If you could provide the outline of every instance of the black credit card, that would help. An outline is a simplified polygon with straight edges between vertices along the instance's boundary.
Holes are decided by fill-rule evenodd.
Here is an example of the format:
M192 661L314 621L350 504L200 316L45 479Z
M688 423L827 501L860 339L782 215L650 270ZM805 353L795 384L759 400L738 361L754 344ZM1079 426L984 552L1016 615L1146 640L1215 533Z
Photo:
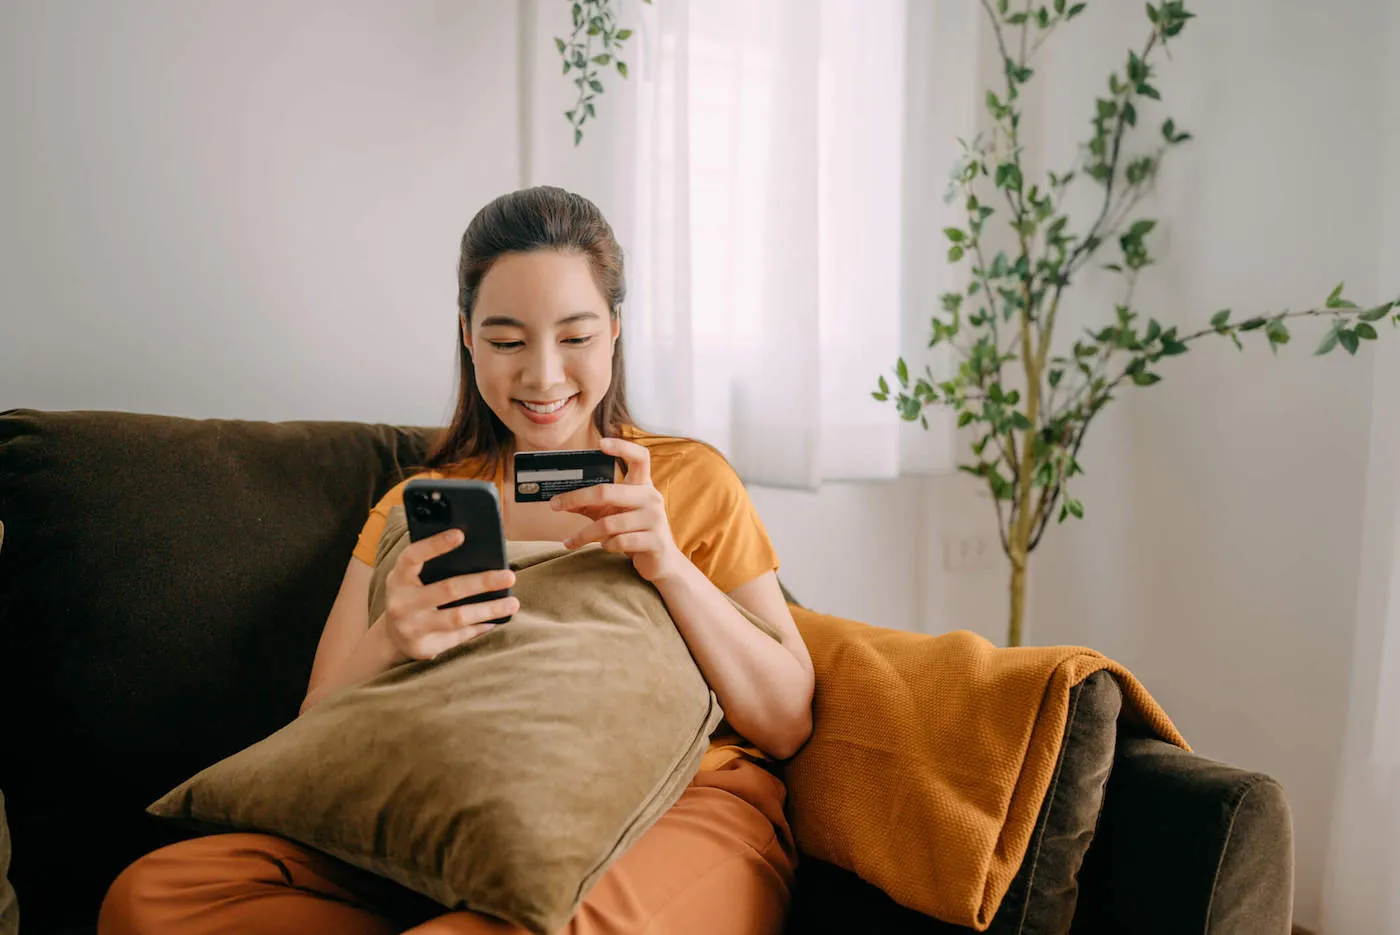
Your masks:
M534 502L547 501L556 495L581 488L614 482L620 460L597 449L532 452L519 452L514 455L515 502Z

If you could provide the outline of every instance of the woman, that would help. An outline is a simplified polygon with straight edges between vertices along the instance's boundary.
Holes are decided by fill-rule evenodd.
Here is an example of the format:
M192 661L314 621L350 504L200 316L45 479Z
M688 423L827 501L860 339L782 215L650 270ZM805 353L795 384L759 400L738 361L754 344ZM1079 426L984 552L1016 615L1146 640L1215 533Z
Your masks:
M695 778L674 805L598 880L568 927L570 935L617 933L778 933L785 915L797 852L783 814L784 786L768 767L800 748L810 733L813 666L777 584L775 554L746 492L721 455L696 441L646 434L632 425L625 398L620 312L625 290L622 255L608 224L592 202L560 189L543 187L506 194L480 210L464 234L459 271L460 389L455 417L428 457L424 476L490 478L504 491L513 491L512 451L600 448L627 464L623 480L559 495L545 503L518 503L502 495L506 539L559 541L574 549L597 541L603 549L629 556L638 573L656 586L736 735L714 738ZM181 935L310 933L452 935L517 932L511 924L468 911L449 912L396 884L276 836L238 833L208 836L163 848L135 862L112 885L101 909L99 935ZM418 579L423 563L460 542L454 530L408 545L386 577L386 611L378 620L368 620L368 592L377 545L389 508L402 502L402 483L385 495L367 520L320 639L302 713L330 694L411 660L431 658L482 633L519 608L515 597L439 610L449 600L511 586L513 571L467 575L425 586ZM724 595L780 631L780 642L757 630Z

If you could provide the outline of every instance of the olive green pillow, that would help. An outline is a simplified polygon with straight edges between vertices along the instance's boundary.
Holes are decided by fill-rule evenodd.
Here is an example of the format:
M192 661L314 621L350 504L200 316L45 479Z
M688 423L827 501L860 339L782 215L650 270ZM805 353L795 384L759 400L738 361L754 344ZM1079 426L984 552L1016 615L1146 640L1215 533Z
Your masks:
M329 697L277 733L197 774L149 807L150 813L215 828L266 831L294 840L401 883L452 908L470 908L545 934L563 927L602 872L676 800L692 777L722 713L654 587L637 575L628 559L591 545L571 552L554 543L510 543L521 609L512 620L431 661L411 662ZM399 507L382 537L370 603L382 605L384 575L407 542Z

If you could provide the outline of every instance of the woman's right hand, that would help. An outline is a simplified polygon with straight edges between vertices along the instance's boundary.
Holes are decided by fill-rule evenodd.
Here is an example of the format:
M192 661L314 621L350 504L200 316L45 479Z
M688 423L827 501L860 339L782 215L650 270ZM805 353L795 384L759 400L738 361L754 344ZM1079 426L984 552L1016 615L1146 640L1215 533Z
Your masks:
M511 587L515 580L515 573L508 569L456 576L425 585L419 577L426 561L460 546L464 535L458 530L451 529L412 543L401 552L385 579L386 597L381 624L391 644L404 661L429 659L479 636L494 627L488 621L509 617L519 610L519 600L515 596L439 609L442 605L467 597Z

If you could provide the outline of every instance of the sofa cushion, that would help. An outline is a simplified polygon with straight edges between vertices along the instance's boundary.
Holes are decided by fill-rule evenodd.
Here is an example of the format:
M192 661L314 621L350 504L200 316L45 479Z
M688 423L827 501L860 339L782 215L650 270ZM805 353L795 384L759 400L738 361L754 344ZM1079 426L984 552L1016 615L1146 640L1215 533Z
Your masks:
M1070 690L1070 707L1059 758L1048 793L1040 810L1027 854L987 930L991 935L1055 935L1068 932L1077 905L1079 869L1094 834L1115 749L1116 726L1122 699L1116 680L1107 671L1094 672ZM851 930L850 925L888 935L938 935L973 932L971 928L937 920L898 904L879 889L850 872L825 861L804 857L799 866L789 931L793 935Z
M112 412L10 410L0 414L0 517L6 528L0 557L0 710L6 711L6 748L0 768L15 856L10 875L23 906L26 932L45 933L68 925L91 924L107 886L127 863L184 833L144 814L145 805L192 773L270 734L297 715L318 639L366 514L386 490L420 465L430 430L344 422L257 422L192 419Z
M8 878L11 850L10 839L5 814L3 792L0 792L0 935L17 935L19 915L19 911L15 892Z

